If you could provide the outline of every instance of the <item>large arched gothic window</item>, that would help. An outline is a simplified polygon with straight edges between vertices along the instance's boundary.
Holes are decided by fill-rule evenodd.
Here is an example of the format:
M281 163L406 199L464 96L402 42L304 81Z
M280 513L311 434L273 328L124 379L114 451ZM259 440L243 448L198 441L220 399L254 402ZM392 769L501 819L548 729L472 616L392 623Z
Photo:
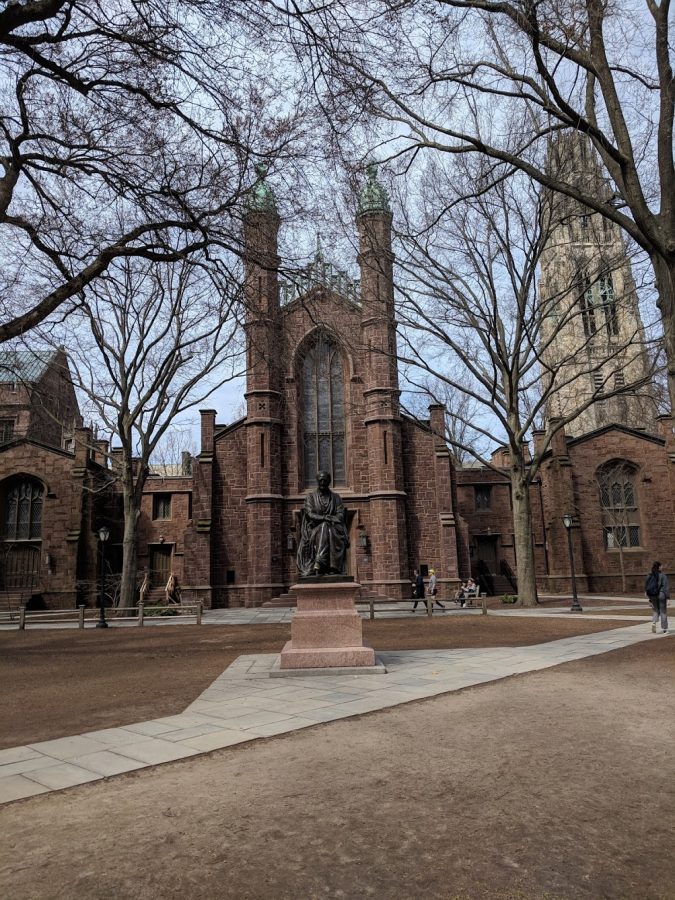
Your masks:
M635 484L636 467L628 461L619 459L608 462L599 470L598 477L603 523L604 543L607 550L640 547L640 519Z
M26 478L14 482L9 485L5 495L4 539L8 541L37 540L41 538L43 499L44 489L36 480Z
M344 484L346 478L345 455L345 424L343 371L340 353L336 344L325 335L321 335L308 350L304 357L302 365L302 416L304 459L304 481L306 486L314 485L316 473L321 470L329 471L334 484Z

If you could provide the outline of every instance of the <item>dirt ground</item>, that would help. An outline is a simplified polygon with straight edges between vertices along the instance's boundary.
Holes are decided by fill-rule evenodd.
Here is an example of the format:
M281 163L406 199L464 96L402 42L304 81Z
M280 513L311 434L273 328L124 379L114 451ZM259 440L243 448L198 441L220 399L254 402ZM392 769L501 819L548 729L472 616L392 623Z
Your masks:
M72 630L35 630L0 632L0 683L5 687L0 712L0 749L175 714L183 711L239 654L279 652L290 637L290 625L222 626L171 625L141 629L123 628ZM416 618L364 621L364 639L377 649L447 648L526 645L620 626L619 622L574 619L564 620L473 616L429 619L420 612Z
M613 898L669 900L675 896L674 812L675 638L665 639L364 716L328 724L12 804L0 808L0 893L15 900L123 900L251 898L355 898L475 900L559 900Z

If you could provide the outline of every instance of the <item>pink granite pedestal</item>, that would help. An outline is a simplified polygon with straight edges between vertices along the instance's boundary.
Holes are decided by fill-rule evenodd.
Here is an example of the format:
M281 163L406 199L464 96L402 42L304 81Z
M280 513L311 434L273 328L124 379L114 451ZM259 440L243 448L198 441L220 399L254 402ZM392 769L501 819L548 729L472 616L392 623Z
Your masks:
M354 582L329 582L325 583L299 583L293 586L293 592L297 597L297 607L291 622L291 639L281 651L279 666L280 670L305 669L337 669L372 668L376 665L374 649L363 645L362 622L353 602L361 586Z

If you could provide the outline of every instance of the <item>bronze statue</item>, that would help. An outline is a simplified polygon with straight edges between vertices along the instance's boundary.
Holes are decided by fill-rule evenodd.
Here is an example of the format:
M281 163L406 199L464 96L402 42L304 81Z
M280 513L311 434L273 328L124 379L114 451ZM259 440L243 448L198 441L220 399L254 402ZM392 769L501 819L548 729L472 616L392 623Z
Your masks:
M340 496L330 490L331 477L328 472L322 471L317 474L318 489L306 497L297 556L297 567L303 577L334 574L346 575L346 551L349 546L349 541L346 525L345 510Z

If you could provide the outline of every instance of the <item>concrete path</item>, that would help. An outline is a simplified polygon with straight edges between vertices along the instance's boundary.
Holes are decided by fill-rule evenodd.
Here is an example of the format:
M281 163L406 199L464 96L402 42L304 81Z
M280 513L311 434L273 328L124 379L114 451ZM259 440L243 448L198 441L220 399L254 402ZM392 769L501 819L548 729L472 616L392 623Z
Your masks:
M642 625L558 640L529 647L385 652L378 655L388 670L385 675L343 675L270 678L269 673L279 654L239 656L182 714L4 750L0 750L0 803L74 786L161 763L177 760L263 737L282 734L321 723L357 715L499 679L519 673L534 671L650 640L663 639Z

